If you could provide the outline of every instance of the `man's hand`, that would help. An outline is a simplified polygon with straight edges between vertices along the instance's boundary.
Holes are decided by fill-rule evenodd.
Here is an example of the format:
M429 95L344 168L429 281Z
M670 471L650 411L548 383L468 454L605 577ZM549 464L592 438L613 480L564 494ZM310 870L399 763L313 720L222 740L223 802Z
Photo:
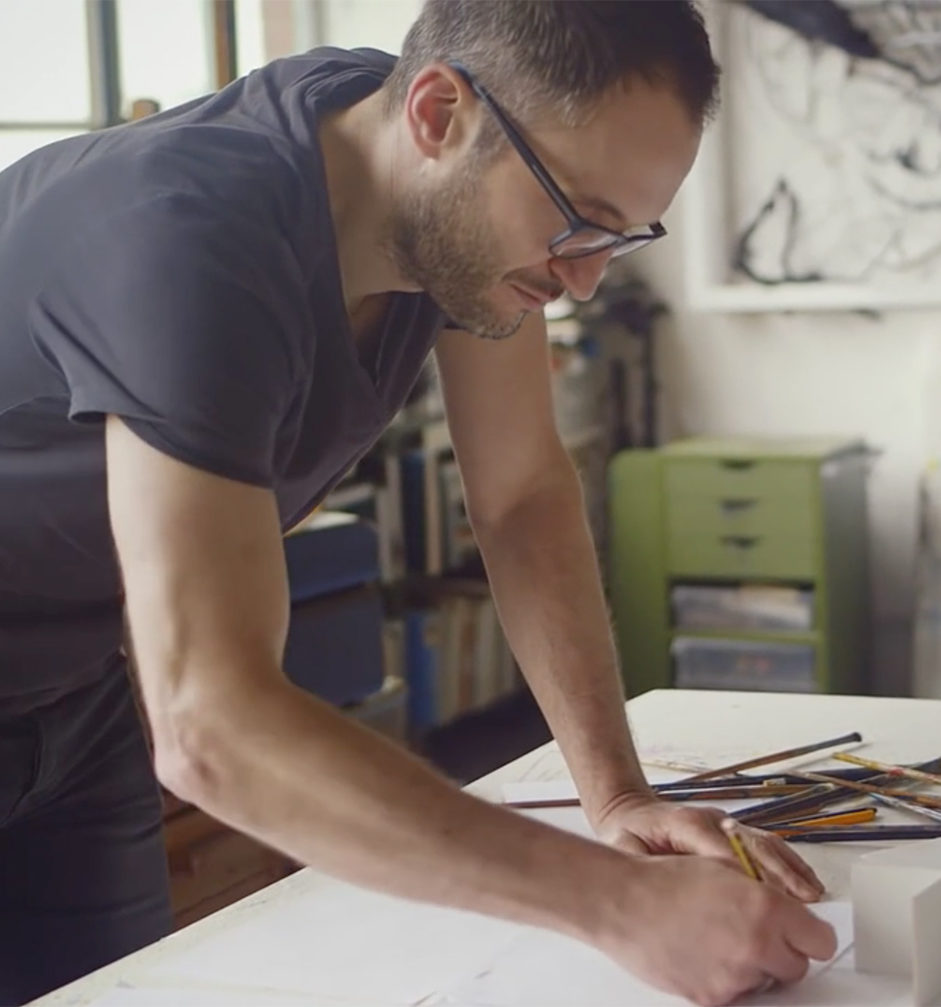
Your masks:
M592 824L598 837L613 847L630 854L696 854L718 858L736 864L737 860L720 823L726 816L720 809L670 802L643 794L630 794L610 803ZM815 901L824 893L824 887L812 869L779 837L757 829L738 826L737 830L766 881L783 891L806 902Z
M723 861L707 857L630 856L622 867L623 886L610 877L606 893L601 900L602 926L592 943L647 982L703 1005L725 1005L773 980L784 983L797 981L805 976L810 959L830 959L838 948L832 926L814 916L802 903L768 885L756 883Z

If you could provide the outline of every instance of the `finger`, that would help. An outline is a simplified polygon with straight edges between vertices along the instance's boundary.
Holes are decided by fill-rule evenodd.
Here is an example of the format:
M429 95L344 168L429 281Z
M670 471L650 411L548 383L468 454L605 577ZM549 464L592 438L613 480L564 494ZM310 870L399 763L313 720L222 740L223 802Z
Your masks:
M764 970L768 978L781 983L792 983L804 978L808 970L809 964L808 957L796 951L784 941L777 942L763 963Z
M779 837L774 836L773 840L780 856L789 866L812 886L819 896L825 893L826 889L823 882L808 863L787 843Z
M766 880L791 895L803 901L817 901L825 888L810 867L779 837L756 830L740 830L743 839Z
M789 917L784 934L787 943L793 951L800 955L822 961L829 960L836 952L838 944L835 930L831 925L818 917L805 907L797 903L790 903L795 908Z

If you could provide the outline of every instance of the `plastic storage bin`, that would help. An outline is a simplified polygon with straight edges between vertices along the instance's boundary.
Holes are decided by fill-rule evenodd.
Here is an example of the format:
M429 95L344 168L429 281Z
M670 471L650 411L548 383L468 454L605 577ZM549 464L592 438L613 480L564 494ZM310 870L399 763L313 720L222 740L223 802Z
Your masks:
M723 689L751 691L819 692L815 666L815 651L814 646L754 641L717 640L680 637L673 641L674 686L682 688Z
M677 585L671 589L671 603L674 627L681 629L757 629L791 631L809 630L813 627L814 611L814 594L812 590L768 585Z

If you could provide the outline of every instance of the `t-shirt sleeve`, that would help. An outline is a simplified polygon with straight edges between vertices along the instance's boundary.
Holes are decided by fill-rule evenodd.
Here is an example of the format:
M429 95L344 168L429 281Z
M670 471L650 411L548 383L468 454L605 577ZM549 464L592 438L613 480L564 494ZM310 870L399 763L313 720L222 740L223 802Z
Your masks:
M297 328L296 299L289 291L297 269L285 244L253 223L220 219L198 199L176 196L159 198L109 218L69 243L34 305L30 323L36 348L64 378L70 399L69 418L76 422L99 422L108 414L118 414L140 438L172 457L215 474L258 485L272 486L276 437L293 395L297 361L291 334Z

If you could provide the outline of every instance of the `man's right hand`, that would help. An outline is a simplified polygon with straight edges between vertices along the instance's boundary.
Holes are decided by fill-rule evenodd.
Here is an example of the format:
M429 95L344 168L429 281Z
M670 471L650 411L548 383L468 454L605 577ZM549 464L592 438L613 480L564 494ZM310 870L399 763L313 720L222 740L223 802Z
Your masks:
M723 860L693 856L628 856L622 885L610 884L604 904L601 930L590 941L625 968L651 984L704 1005L724 1005L771 980L787 983L803 978L811 959L826 960L834 955L837 945L833 927L812 914L801 902L765 884L757 883Z

